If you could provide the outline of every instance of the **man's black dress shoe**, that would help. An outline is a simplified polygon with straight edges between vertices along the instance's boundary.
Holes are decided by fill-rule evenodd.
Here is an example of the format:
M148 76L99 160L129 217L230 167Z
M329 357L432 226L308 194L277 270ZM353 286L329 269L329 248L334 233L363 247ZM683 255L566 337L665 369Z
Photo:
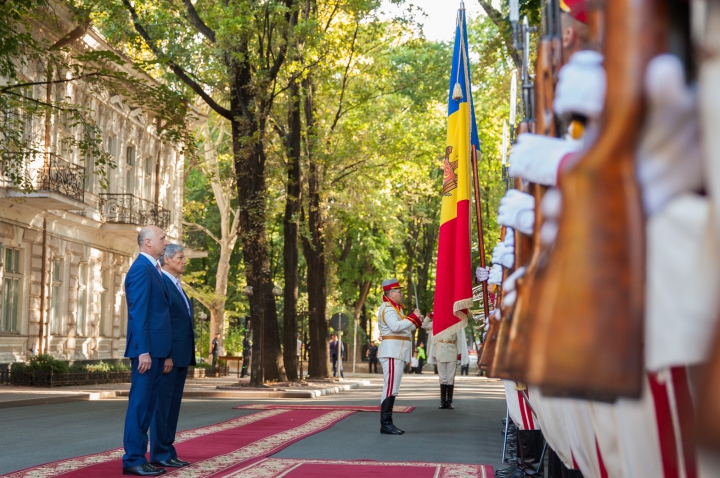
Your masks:
M184 467L190 465L190 463L176 458L171 458L171 459L153 462L151 464L157 467L168 467L177 468Z
M158 468L148 463L132 467L123 468L123 475L150 476L158 476L166 473L168 471L162 468Z

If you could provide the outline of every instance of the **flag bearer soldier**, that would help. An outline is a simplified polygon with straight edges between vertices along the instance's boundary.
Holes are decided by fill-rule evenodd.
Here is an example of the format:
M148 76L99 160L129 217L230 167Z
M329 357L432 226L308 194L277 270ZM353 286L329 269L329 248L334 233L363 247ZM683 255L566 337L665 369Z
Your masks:
M438 373L440 382L441 401L439 409L455 409L452 405L454 388L454 379L456 374L457 362L459 359L462 366L469 364L469 355L467 351L466 340L464 329L460 329L452 338L436 340L432 337L429 341L430 346L428 355L430 364L437 364ZM429 313L423 322L422 327L428 330L429 335L432 336L432 313Z
M384 378L384 383L381 401L381 434L401 435L403 431L394 426L392 419L392 412L395 399L399 391L403 369L406 363L410 362L412 349L412 336L415 330L421 325L423 317L419 309L415 309L411 315L405 316L403 310L403 294L398 281L395 278L383 281L383 301L377 313L378 323L381 339L378 356L382 367Z

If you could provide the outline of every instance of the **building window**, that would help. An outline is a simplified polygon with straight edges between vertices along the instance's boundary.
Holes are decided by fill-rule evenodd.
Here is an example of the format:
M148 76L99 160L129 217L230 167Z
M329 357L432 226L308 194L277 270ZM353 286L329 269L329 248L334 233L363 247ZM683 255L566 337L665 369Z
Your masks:
M78 285L77 298L76 321L76 336L86 336L87 309L87 299L88 295L87 290L87 275L88 267L87 263L80 263L78 271Z
M134 194L134 176L135 154L135 146L128 146L126 152L126 168L125 189L125 193L130 194Z
M50 301L50 333L53 335L59 335L61 330L61 320L62 318L60 313L62 274L62 261L59 259L54 259L52 266L51 296Z
M100 315L101 333L106 336L112 336L112 312L110 302L110 269L107 268L102 270L101 275L101 283L100 308Z
M113 156L115 155L115 150L114 148L115 144L114 137L112 136L107 136L105 139L105 148L107 153Z
M110 164L105 165L106 181L106 192L111 193L113 192L112 183L113 185L113 176L114 172ZM115 158L116 144L115 138L112 136L107 136L105 140L105 144L106 152L112 156L113 156L113 162Z
M86 191L92 193L94 189L94 158L87 156L85 156L84 161L85 172L84 185Z
M21 284L20 263L20 250L12 248L4 248L4 255L3 300L2 320L0 330L1 332L18 332L19 301ZM0 254L2 251L2 247L0 247Z
M128 319L127 302L125 296L124 286L127 273L123 273L121 277L122 291L123 296L121 301L120 332L120 337L126 337Z
M153 189L153 182L154 162L152 157L148 156L145 158L144 177L144 193L145 199L150 201L154 201L154 198L152 197Z

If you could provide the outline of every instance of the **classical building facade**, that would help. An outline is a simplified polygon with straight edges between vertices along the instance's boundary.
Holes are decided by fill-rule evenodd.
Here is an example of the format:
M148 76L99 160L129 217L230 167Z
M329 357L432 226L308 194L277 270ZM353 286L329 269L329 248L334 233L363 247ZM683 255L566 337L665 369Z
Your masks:
M15 190L5 178L0 179L0 223L0 364L26 360L33 353L48 353L60 359L75 360L120 358L124 355L127 314L123 288L125 275L137 254L137 233L143 225L156 224L166 232L172 243L181 239L184 159L178 146L160 141L151 115L137 107L128 107L121 97L87 92L79 83L54 84L52 94L91 108L103 135L104 148L111 154L117 167L107 170L107 188L103 188L91 160L85 162L78 151L68 150L59 139L67 126L60 115L49 118L49 126L41 118L30 133L37 136L38 145L45 153L27 160L27 167L36 192L24 195ZM72 43L71 48L105 50L111 49L98 32L90 28ZM24 77L32 81L43 81L43 66L30 63L21 70ZM45 84L32 91L36 98L46 97Z

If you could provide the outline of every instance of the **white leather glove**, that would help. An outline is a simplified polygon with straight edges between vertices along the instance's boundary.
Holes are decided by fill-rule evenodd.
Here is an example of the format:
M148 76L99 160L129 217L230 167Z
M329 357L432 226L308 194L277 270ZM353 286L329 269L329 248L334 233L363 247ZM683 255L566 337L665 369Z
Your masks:
M562 67L559 72L555 98L553 104L555 112L561 116L573 114L578 114L591 119L597 119L603 110L606 91L606 75L603 65L603 55L594 51L584 50L576 53L571 56L567 64Z
M427 330L431 330L432 328L432 326L433 320L428 317L425 317L423 321L421 327Z
M503 242L504 248L500 252L499 261L504 267L509 268L513 267L514 263L514 231L511 227L507 227L505 237Z
M535 200L533 196L514 189L507 191L505 196L501 199L499 209L497 220L499 224L516 229L522 233L528 235L532 234L534 219L534 212Z
M517 299L516 283L517 279L523 277L526 271L526 267L520 267L510 275L507 278L503 283L503 287L504 293L502 307L512 307Z
M502 255L504 254L505 247L504 243L500 243L493 248L493 252L491 260L494 264L500 264Z
M540 206L544 217L544 221L540 230L540 240L542 244L548 246L554 243L558 232L558 221L561 213L562 201L562 195L558 189L554 188L549 188L544 195Z
M645 212L650 216L662 209L670 200L681 193L702 189L704 172L702 158L696 95L696 91L686 85L683 67L679 59L673 55L665 54L653 58L648 65L645 77L645 84L648 112L636 155L637 178L640 184Z
M505 237L503 243L506 247L509 247L514 246L514 231L511 227L507 227Z
M477 267L475 272L476 276L475 276L478 283L488 280L490 268L488 267L484 268L480 267Z
M529 133L525 133L518 136L518 140L512 149L510 157L510 175L514 177L519 176L529 181L548 186L555 186L557 182L557 172L561 161L566 155L578 152L581 148L581 142L571 141Z
M509 247L505 247L505 248L500 258L500 264L507 268L512 268L514 264L514 246Z
M490 271L488 282L489 284L493 284L500 285L502 282L502 278L503 272L502 267L499 263L495 263Z

